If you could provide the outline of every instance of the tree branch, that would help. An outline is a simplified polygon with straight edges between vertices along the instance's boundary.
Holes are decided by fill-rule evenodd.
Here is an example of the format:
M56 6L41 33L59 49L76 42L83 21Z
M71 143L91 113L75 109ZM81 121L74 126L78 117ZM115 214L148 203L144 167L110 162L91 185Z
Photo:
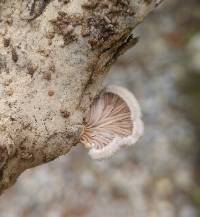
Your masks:
M137 40L131 35L131 31L143 20L145 16L159 4L161 0L85 0L60 1L56 0L49 1L39 0L0 0L0 7L0 193L12 185L24 170L47 162L67 153L73 145L77 144L83 128L82 124L85 111L89 108L92 101L101 89L102 80L117 57L135 44Z

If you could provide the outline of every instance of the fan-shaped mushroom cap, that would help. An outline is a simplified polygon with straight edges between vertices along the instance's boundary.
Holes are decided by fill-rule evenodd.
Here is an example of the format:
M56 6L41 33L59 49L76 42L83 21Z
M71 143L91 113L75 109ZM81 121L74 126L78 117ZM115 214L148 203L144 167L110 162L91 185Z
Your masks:
M94 101L86 117L85 122L85 128L80 140L80 141L85 147L90 149L88 154L94 159L102 159L107 158L111 156L118 150L123 146L135 144L143 132L143 123L141 120L141 114L139 105L136 99L133 94L126 89L118 86L111 85L106 87L104 92Z

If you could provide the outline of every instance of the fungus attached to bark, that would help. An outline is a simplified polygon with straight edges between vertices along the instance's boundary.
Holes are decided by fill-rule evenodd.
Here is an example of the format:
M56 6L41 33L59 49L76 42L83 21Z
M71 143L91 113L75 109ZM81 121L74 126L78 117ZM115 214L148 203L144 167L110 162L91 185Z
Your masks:
M133 94L126 89L118 86L111 85L107 87L93 103L86 117L85 122L85 128L81 137L80 141L85 147L90 149L88 154L94 159L102 159L110 157L118 150L123 146L129 146L137 142L137 141L143 132L143 123L141 119L141 114L139 105Z

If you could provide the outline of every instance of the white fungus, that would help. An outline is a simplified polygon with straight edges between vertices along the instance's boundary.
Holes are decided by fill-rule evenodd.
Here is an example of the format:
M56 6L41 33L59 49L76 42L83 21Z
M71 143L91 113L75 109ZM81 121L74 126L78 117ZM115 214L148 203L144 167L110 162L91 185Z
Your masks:
M80 141L85 147L89 149L89 155L94 159L102 159L111 157L115 153L123 146L128 146L132 145L137 142L137 141L143 132L143 123L141 119L141 113L139 105L136 99L133 94L126 89L118 86L110 85L103 91L97 99L95 99L86 117L85 122L85 127L82 135Z

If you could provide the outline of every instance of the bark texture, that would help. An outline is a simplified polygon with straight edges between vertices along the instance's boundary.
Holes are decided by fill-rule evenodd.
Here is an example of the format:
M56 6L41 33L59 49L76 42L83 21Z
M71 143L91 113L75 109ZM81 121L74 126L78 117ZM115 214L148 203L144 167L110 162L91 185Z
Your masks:
M101 89L102 81L110 67L118 56L134 45L137 41L131 33L135 26L141 22L147 14L159 4L161 0L69 0L0 0L0 193L14 183L19 175L26 169L45 163L67 153L73 145L77 144L83 128L82 124L85 112Z

